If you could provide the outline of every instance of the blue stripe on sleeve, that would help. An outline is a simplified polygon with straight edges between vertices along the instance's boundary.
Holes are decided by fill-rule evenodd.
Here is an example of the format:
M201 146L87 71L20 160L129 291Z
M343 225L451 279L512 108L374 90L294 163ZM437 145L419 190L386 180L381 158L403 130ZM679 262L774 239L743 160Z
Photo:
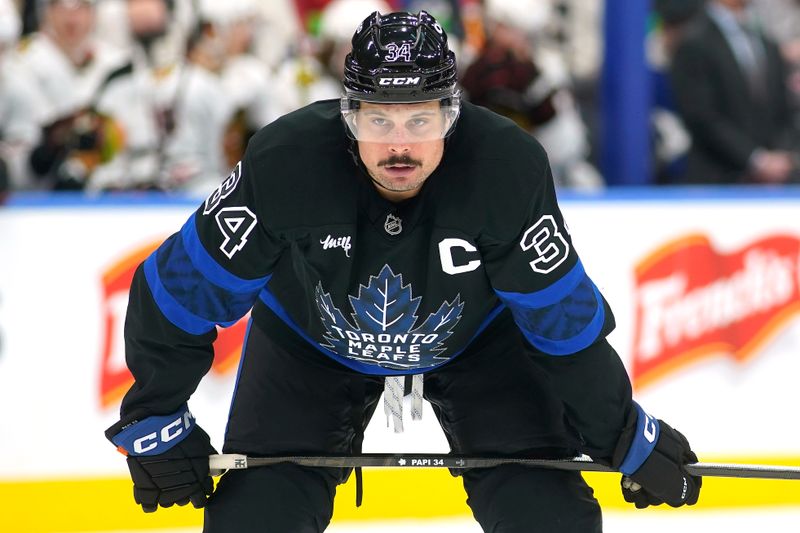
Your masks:
M648 414L634 400L633 404L638 413L635 433L625 458L619 468L620 472L626 475L630 475L636 472L648 458L654 449L658 440L660 433L660 429L658 420Z
M575 290L576 287L587 277L583 265L579 259L571 270L561 278L544 289L530 293L517 293L511 292L495 291L498 295L509 307L520 306L536 309L550 306L558 303Z
M214 322L199 317L188 311L174 299L161 282L156 261L156 251L147 258L144 264L144 273L154 299L157 305L166 318L175 326L193 335L201 335L207 333L215 327Z
M180 232L184 248L190 259L193 266L209 281L222 288L232 292L245 293L254 293L260 291L269 279L269 276L250 280L246 280L233 275L218 264L205 249L198 236L195 223L196 214L193 214L184 225Z
M605 322L605 311L599 291L586 274L579 261L569 273L547 288L533 293L516 293L496 291L501 300L509 307L517 324L528 341L534 346L545 353L557 356L573 354L591 345L601 333Z
M186 332L197 335L207 333L216 325L227 327L235 323L250 310L259 292L268 281L270 276L250 280L242 279L227 271L212 258L199 240L192 216L177 235L170 236L145 262L145 275L156 303L169 321Z
M602 330L605 320L605 314L604 307L599 303L601 298L598 290L592 284L592 289L597 302L596 311L591 319L579 333L571 337L563 339L552 339L523 329L523 333L530 342L539 349L548 354L553 355L560 356L573 354L588 347L596 341Z

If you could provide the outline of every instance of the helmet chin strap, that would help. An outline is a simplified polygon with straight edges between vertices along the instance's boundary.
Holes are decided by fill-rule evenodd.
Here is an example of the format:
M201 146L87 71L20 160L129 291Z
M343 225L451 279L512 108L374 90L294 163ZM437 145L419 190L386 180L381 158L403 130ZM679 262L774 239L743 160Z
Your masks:
M358 169L375 185L387 191L392 192L397 192L390 189L385 186L376 180L368 170L366 166L360 158L356 141L351 141L351 147L350 152Z
M379 187L387 191L392 192L398 192L391 189L390 189L382 184L376 180L375 180L373 176L367 172L367 174L372 182Z

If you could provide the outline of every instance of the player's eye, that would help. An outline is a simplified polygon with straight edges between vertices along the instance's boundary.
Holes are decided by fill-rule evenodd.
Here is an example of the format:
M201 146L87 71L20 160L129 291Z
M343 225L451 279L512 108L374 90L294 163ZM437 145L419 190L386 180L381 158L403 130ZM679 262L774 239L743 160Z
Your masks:
M387 128L391 126L391 122L384 118L380 117L375 117L370 120L370 124L373 126L377 128Z

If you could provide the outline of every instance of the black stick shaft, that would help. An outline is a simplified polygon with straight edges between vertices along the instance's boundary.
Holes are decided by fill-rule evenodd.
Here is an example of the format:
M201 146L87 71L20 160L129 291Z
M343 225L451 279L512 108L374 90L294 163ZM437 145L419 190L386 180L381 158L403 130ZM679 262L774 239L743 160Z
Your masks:
M363 467L440 468L451 468L455 469L492 467L511 463L537 467L576 471L617 472L609 467L584 458L562 459L539 459L508 457L471 457L446 454L393 454L370 453L353 456L292 456L270 457L248 457L243 455L229 454L211 456L210 463L212 470L242 469L289 462L305 466L342 468ZM690 474L703 476L718 477L773 479L800 479L800 467L788 466L757 465L719 463L694 463L686 465L686 469Z

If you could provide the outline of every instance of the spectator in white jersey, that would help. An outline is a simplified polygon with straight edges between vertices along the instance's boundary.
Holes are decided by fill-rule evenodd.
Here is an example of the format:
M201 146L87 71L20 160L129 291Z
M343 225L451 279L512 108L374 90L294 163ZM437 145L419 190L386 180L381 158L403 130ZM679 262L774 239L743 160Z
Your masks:
M118 129L108 118L97 112L96 105L108 84L125 64L125 57L106 46L100 45L93 37L95 6L93 0L46 0L43 7L40 31L22 41L12 62L13 74L32 89L26 94L26 105L34 114L25 119L41 127L41 140L31 154L30 163L35 176L43 180L45 185L57 189L83 189L97 166L113 157L123 140Z
M132 71L111 84L102 103L104 111L118 118L129 134L128 149L117 165L106 167L102 175L95 180L95 185L102 189L131 189L152 188L203 193L212 187L212 177L222 172L226 165L223 153L223 132L232 112L231 99L224 89L219 74L225 60L225 42L209 23L200 21L178 51L174 41L183 31L173 34L173 23L178 13L173 3L166 0L128 0L129 23L134 41Z

